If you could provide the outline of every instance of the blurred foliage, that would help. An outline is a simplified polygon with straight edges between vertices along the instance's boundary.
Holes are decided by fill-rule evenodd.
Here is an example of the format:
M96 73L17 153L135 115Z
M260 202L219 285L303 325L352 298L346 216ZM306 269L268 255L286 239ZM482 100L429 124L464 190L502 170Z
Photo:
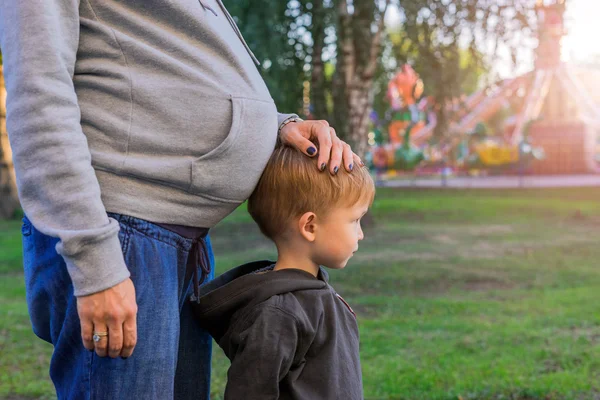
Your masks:
M306 67L310 61L308 51L310 50L304 36L306 31L305 23L307 11L301 2L291 2L272 0L227 0L223 2L234 18L247 43L261 63L260 71L280 112L292 112L301 113L303 92L303 82L307 77Z
M534 0L505 0L491 2L487 0L460 0L456 1L420 0L402 1L396 0L391 3L399 9L401 16L400 26L386 32L383 38L383 50L378 62L371 95L368 102L380 115L385 108L385 85L401 63L410 62L425 82L425 94L434 96L439 104L445 104L464 93L469 94L483 85L485 77L490 84L494 77L489 75L500 48L507 49L512 61L516 63L519 47L533 35L535 22ZM225 0L226 4L238 23L249 45L262 63L261 71L281 112L302 112L303 82L311 82L311 113L315 118L331 120L338 128L340 135L344 136L344 122L347 118L347 89L336 73L342 53L338 51L339 9L340 0ZM368 47L360 44L367 39L375 17L369 19L368 14L375 15L379 10L378 1L348 2L352 19L356 58L360 58ZM449 110L439 106L437 136L445 135L451 115ZM315 62L324 64L314 75Z

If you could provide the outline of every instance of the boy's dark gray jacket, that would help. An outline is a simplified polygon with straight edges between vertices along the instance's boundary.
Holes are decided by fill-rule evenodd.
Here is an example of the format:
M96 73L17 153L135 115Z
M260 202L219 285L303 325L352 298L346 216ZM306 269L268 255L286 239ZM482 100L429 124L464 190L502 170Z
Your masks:
M227 400L249 399L362 400L363 394L359 350L359 335L355 313L328 283L328 274L321 268L317 278L300 269L287 269L262 273L252 273L273 264L269 261L259 261L240 266L227 272L201 288L199 303L194 303L195 313L204 329L209 331L231 362L225 394Z

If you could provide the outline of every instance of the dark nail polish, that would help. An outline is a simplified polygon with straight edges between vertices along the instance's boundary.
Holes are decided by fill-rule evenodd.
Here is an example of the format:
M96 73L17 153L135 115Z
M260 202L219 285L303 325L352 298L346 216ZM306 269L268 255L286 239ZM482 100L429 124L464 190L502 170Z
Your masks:
M335 166L333 172L334 170L334 174L337 174L339 169L337 166Z
M322 163L320 167L320 170L323 171L324 171L326 167L326 163Z
M349 170L352 171L353 169L353 164L350 164L349 166Z
M316 150L317 149L313 147L309 147L307 150L307 153L312 156L313 155L315 154Z

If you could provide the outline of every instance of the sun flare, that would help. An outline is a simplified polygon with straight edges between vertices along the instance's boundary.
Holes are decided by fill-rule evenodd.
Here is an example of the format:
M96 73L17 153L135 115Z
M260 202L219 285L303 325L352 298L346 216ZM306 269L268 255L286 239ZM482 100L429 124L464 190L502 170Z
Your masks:
M568 0L567 4L566 19L567 34L563 41L563 59L566 61L590 61L596 55L600 57L600 24L598 20L600 13L600 1L594 0Z

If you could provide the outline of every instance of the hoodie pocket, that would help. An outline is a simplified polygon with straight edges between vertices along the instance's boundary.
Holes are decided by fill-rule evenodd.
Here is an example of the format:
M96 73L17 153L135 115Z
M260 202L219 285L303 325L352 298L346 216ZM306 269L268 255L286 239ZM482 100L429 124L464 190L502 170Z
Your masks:
M138 105L135 109L127 149L127 156L120 173L185 191L189 190L192 182L192 165L195 159L208 154L221 147L231 134L232 115L233 111L230 97L214 97L202 95L200 88L192 85L186 86L179 82L165 80L150 81L147 85L139 85L140 89L135 92Z
M277 135L277 112L274 102L240 97L232 97L232 118L230 132L221 144L206 154L194 160L192 164L192 177L189 192L216 200L234 203L242 202L248 198L256 185L269 158L274 148Z

